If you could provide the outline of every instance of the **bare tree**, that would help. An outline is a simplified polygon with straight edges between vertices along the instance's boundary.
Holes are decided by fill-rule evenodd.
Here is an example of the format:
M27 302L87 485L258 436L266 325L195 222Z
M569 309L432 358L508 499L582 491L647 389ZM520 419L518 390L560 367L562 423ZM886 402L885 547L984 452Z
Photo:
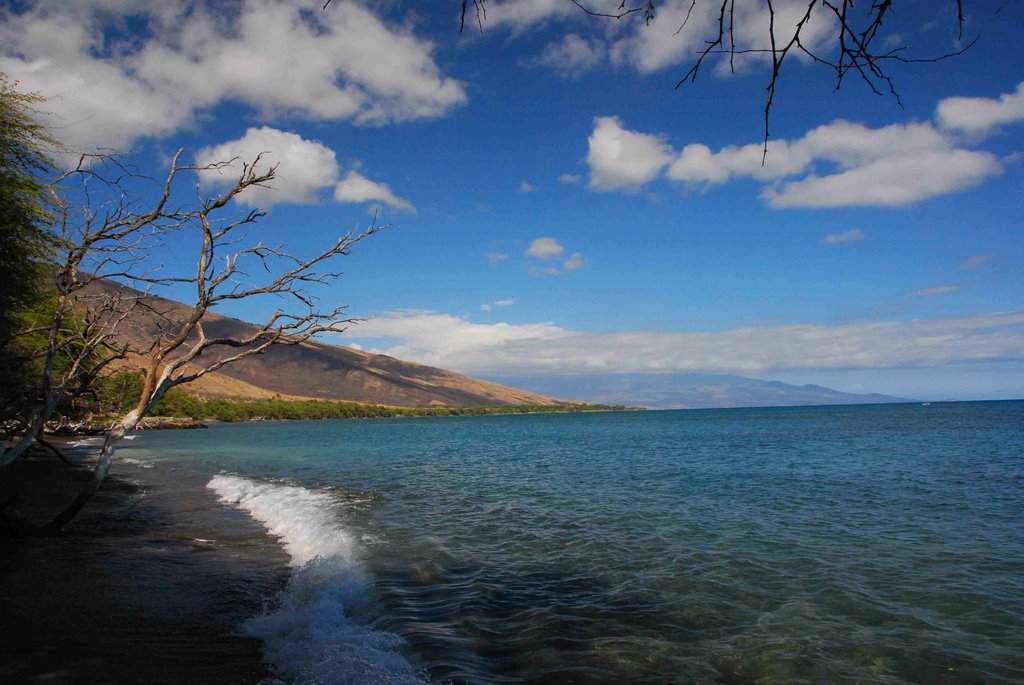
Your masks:
M312 289L335 281L341 274L326 269L336 258L350 253L353 244L383 229L374 222L367 229L343 233L331 246L307 258L287 252L285 246L249 242L248 229L265 213L257 210L231 215L231 202L251 188L266 186L275 178L276 167L261 168L261 158L242 164L240 175L226 192L205 198L197 187L195 200L184 207L170 206L176 181L183 172L230 171L237 159L201 168L180 164L181 150L177 152L150 208L138 211L127 199L123 176L112 180L97 171L97 160L88 160L61 180L78 180L85 206L76 216L62 198L63 219L59 232L64 249L55 280L57 296L52 319L47 325L48 340L42 374L43 398L14 448L3 456L4 465L16 458L38 436L62 399L77 391L118 359L136 359L144 378L138 403L108 429L91 479L69 507L41 530L54 533L70 522L105 480L119 443L172 387L184 384L275 345L296 345L324 332L341 332L349 322L345 305L322 307ZM222 303L265 296L277 298L277 307L265 321L236 335L209 336L204 325L212 308ZM111 279L128 280L149 287L186 284L195 290L185 315L169 317L153 307L150 296L125 288L96 286ZM194 273L183 276L163 276L151 270L150 257L158 245L184 243L191 238L197 246ZM130 345L122 332L141 311L162 318L159 334L144 347ZM115 197L97 210L92 207L96 189ZM133 181L138 175L105 158ZM80 312L81 323L71 326L72 312ZM245 271L250 265L258 267L260 277Z
M850 73L860 78L875 95L889 93L902 108L899 94L887 65L898 63L936 62L961 54L975 44L977 36L957 51L935 55L911 55L907 45L892 45L885 28L897 5L906 6L906 0L872 0L858 3L853 0L804 0L803 9L795 23L780 21L778 9L783 0L739 0L740 4L760 4L768 10L769 24L761 46L745 46L736 43L737 15L737 0L690 0L688 11L676 34L685 29L701 1L717 16L714 33L705 39L703 48L694 55L694 61L675 87L695 82L709 56L728 57L730 69L734 69L736 56L762 53L769 58L771 67L764 107L764 154L767 154L770 116L783 67L791 55L801 53L815 63L833 70L835 74L835 90L839 90ZM641 18L647 25L657 16L659 0L567 0L587 15L614 20ZM834 27L830 39L815 45L805 39L810 19L822 15ZM486 18L486 0L461 0L460 31L464 30L467 13L472 6L481 32ZM955 10L958 30L962 39L964 25L963 0L947 0Z

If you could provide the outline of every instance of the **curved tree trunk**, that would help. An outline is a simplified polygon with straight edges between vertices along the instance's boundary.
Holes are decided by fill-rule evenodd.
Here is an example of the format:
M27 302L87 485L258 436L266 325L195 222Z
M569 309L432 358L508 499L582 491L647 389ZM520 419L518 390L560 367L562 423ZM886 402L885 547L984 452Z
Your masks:
M124 416L106 435L100 454L99 459L93 471L93 477L70 505L55 518L41 529L44 534L56 534L75 517L96 492L104 480L112 463L118 444L126 433L134 429L142 416L141 410L135 409Z
M23 455L42 433L46 423L52 416L57 405L48 398L45 404L41 409L35 419L31 421L26 429L11 448L0 453L0 468L4 467L13 462Z

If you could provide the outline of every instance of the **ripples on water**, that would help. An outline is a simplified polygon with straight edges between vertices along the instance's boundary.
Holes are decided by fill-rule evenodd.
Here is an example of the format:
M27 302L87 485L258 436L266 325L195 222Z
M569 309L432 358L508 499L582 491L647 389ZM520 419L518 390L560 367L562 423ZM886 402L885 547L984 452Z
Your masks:
M343 587L336 622L363 626L345 638L410 662L436 682L913 682L969 683L1024 681L1024 402L915 406L711 411L231 425L191 434L146 434L132 452L196 462L244 475L254 489L285 479L294 491L270 509L293 523L310 493L321 492L319 553L351 575L324 582ZM331 551L344 538L351 545L340 556ZM286 543L299 532L274 531ZM391 674L413 677L393 663ZM409 646L388 641L399 634Z

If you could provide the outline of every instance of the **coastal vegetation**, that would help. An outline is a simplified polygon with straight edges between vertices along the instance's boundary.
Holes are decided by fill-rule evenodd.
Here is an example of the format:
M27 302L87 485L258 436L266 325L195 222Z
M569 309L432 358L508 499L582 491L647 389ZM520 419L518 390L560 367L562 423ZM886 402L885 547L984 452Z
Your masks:
M571 413L626 410L626 406L582 403L538 404L499 404L464 406L452 405L412 406L395 406L362 402L314 399L269 398L253 399L203 398L180 388L172 388L151 409L149 416L229 422L246 421L451 416L476 416L510 414ZM65 411L68 421L93 425L114 420L137 404L143 381L140 373L124 372L106 376L97 380L88 398L81 398Z
M272 399L242 401L222 399L200 399L181 390L171 390L151 411L151 416L161 416L225 421L327 419L496 415L507 414L570 413L625 410L624 406L574 403L561 405L513 405L401 407L341 401L317 400L294 400Z

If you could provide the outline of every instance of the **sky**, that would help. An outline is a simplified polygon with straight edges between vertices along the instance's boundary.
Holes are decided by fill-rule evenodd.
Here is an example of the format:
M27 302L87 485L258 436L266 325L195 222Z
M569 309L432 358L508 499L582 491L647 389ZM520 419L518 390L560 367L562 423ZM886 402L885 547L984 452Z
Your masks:
M307 254L375 221L390 227L360 243L339 267L345 275L319 295L364 320L330 341L479 376L604 372L718 372L926 399L1024 398L1024 46L1024 9L1019 2L966 1L962 35L953 1L898 1L879 44L916 60L967 50L943 62L887 63L900 98L873 91L853 73L837 92L834 72L797 54L786 61L771 110L768 152L762 164L765 96L771 69L764 52L748 52L733 63L713 54L694 82L676 87L715 28L714 3L688 0L661 0L654 21L590 17L569 0L488 0L479 23L473 13L460 33L457 0L347 2L248 0L236 3L53 0L7 3L0 11L0 69L18 88L47 96L39 115L71 151L112 150L153 177L162 175L175 149L197 165L256 155L280 166L272 188L256 188L236 200L236 211L267 210L250 236ZM734 27L739 48L765 48L768 17L763 1L740 0ZM804 32L804 45L826 58L834 53L834 26L819 7ZM194 265L195 241L185 238L152 260L167 273ZM184 180L185 190L216 193L230 176L208 172ZM268 302L238 302L220 313L252 320L268 315ZM776 26L792 27L806 2L777 2ZM620 0L592 0L595 11L617 6Z

